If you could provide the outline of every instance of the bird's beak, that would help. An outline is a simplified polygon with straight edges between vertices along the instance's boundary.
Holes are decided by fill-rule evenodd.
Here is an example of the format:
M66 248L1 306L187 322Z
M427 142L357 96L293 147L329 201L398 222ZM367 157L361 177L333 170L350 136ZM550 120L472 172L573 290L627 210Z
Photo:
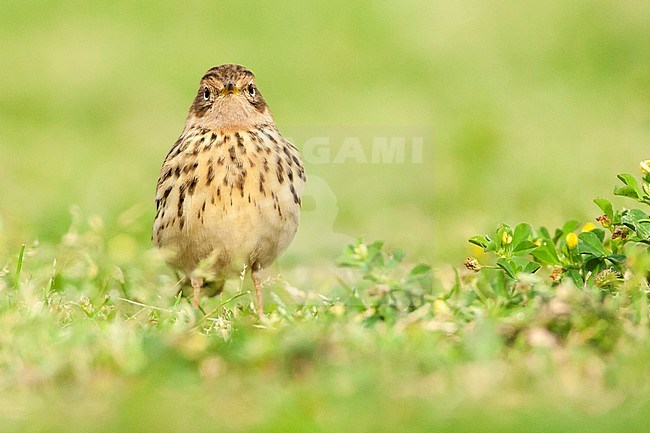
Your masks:
M222 95L233 94L239 94L240 92L238 88L230 81L226 84L226 85L222 91Z

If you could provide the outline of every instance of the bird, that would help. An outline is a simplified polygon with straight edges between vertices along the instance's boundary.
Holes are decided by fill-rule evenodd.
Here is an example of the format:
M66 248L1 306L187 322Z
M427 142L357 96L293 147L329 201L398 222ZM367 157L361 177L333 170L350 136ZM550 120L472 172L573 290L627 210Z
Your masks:
M201 294L214 295L221 293L226 280L249 270L255 288L258 314L264 316L261 286L261 271L272 263L291 243L299 226L301 197L307 181L300 151L279 132L271 112L257 85L255 75L247 68L232 63L210 68L201 78L198 91L190 107L182 132L165 158L156 187L156 211L152 232L153 245L167 252L167 263L184 275L183 280L192 286L193 306L198 308Z

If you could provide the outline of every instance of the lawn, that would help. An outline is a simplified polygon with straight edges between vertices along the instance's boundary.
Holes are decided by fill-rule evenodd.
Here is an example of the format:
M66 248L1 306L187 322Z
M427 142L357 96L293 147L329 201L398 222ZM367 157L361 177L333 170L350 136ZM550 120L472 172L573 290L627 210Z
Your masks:
M650 269L642 215L623 212L610 228L594 219L606 212L592 201L598 196L611 200L614 211L633 208L648 212L648 206L611 193L621 172L640 178L639 162L650 158L650 8L635 2L600 1L496 2L472 0L453 2L331 2L307 5L284 1L269 3L10 1L2 6L0 29L0 292L0 431L645 431L650 405L650 337L646 274ZM177 295L177 278L150 244L156 180L162 161L179 134L201 75L211 66L236 62L251 68L282 132L303 151L308 179L299 234L289 249L265 274L266 318L256 318L250 281L232 280L221 297L202 301L206 316ZM478 258L478 273L462 266L468 255ZM629 240L612 240L616 226L627 228ZM548 240L558 259L541 253Z

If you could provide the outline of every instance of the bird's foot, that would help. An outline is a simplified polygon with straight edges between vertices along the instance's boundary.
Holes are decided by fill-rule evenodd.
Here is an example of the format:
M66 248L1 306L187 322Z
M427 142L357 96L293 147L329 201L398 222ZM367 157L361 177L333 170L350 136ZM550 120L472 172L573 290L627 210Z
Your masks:
M201 289L203 286L204 282L202 278L200 277L191 277L191 284L193 288L193 306L196 308L200 307L199 306L199 301Z

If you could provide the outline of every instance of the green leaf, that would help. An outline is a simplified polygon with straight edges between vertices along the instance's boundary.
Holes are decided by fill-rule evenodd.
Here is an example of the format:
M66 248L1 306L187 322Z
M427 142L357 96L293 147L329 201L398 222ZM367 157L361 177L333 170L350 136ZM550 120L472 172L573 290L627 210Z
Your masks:
M620 187L615 188L614 194L631 198L638 200L644 195L635 177L629 174L624 173L617 176L625 185Z
M650 216L644 212L638 209L630 209L623 215L622 222L629 227L634 229L636 233L640 240L650 240Z
M606 257L608 260L614 263L623 263L626 261L627 257L623 254L611 254Z
M516 270L519 272L530 273L534 273L540 268L540 264L529 260L522 257L516 257L512 260L516 266Z
M525 223L521 223L516 226L513 235L513 242L512 240L513 248L512 253L519 256L525 255L529 253L537 247L530 239L532 235L532 228L529 224Z
M639 190L639 192L641 191L637 180L636 177L630 174L626 173L623 173L616 176L626 185L631 186L634 188Z
M512 243L513 245L513 249L516 249L517 245L522 242L529 240L531 236L532 232L532 228L529 224L525 223L519 223L515 228L513 235Z
M430 265L424 264L418 264L410 271L409 275L412 276L423 276L429 273L432 269Z
M523 272L530 273L535 273L541 266L540 264L532 261L529 261L526 265L523 270Z
M577 270L573 269L568 269L563 275L563 279L568 279L572 281L577 287L582 287L584 286L584 282L583 278Z
M381 284L386 282L385 277L382 275L378 275L370 273L368 274L363 275L362 279L370 281L374 283Z
M482 248L485 249L487 248L489 240L486 236L482 236L478 235L472 237L468 240L469 242Z
M519 256L523 256L531 252L537 248L537 246L534 242L527 240L525 240L516 245L513 250L513 254Z
M564 225L561 230L563 235L565 235L576 230L580 225L580 222L575 220L568 220Z
M595 234L599 239L601 243L604 243L605 237L605 231L602 229L597 228L590 231Z
M546 239L542 241L542 244L537 249L532 252L532 255L544 265L560 265L560 261L556 251L553 243L549 240Z
M596 198L595 200L594 198L594 203L601 209L606 216L613 220L614 216L613 207L611 203L611 202L606 199L602 198Z
M581 232L578 237L579 238L578 249L579 253L584 254L588 254L592 255L596 257L604 257L610 253L604 248L604 247L601 241L595 233L589 232Z
M600 257L591 257L584 265L584 270L588 272L597 273L601 271L606 265L604 258Z
M391 255L393 260L399 263L403 260L406 255L406 254L403 250L399 249L394 249Z
M516 279L517 271L514 263L503 258L501 258L495 263L502 269L503 269L508 276L513 279Z
M499 245L498 245L496 241L489 239L487 245L485 249L486 252L493 252L497 251Z
M551 240L552 238L550 234L550 233L546 227L541 227L538 229L538 233L539 237L540 237Z
M614 191L614 195L622 196L638 200L639 196L638 197L638 192L633 188L629 186L622 186L620 187L616 187Z
M650 240L650 221L638 221L636 226L635 227L635 228L637 235L642 241L646 241Z

